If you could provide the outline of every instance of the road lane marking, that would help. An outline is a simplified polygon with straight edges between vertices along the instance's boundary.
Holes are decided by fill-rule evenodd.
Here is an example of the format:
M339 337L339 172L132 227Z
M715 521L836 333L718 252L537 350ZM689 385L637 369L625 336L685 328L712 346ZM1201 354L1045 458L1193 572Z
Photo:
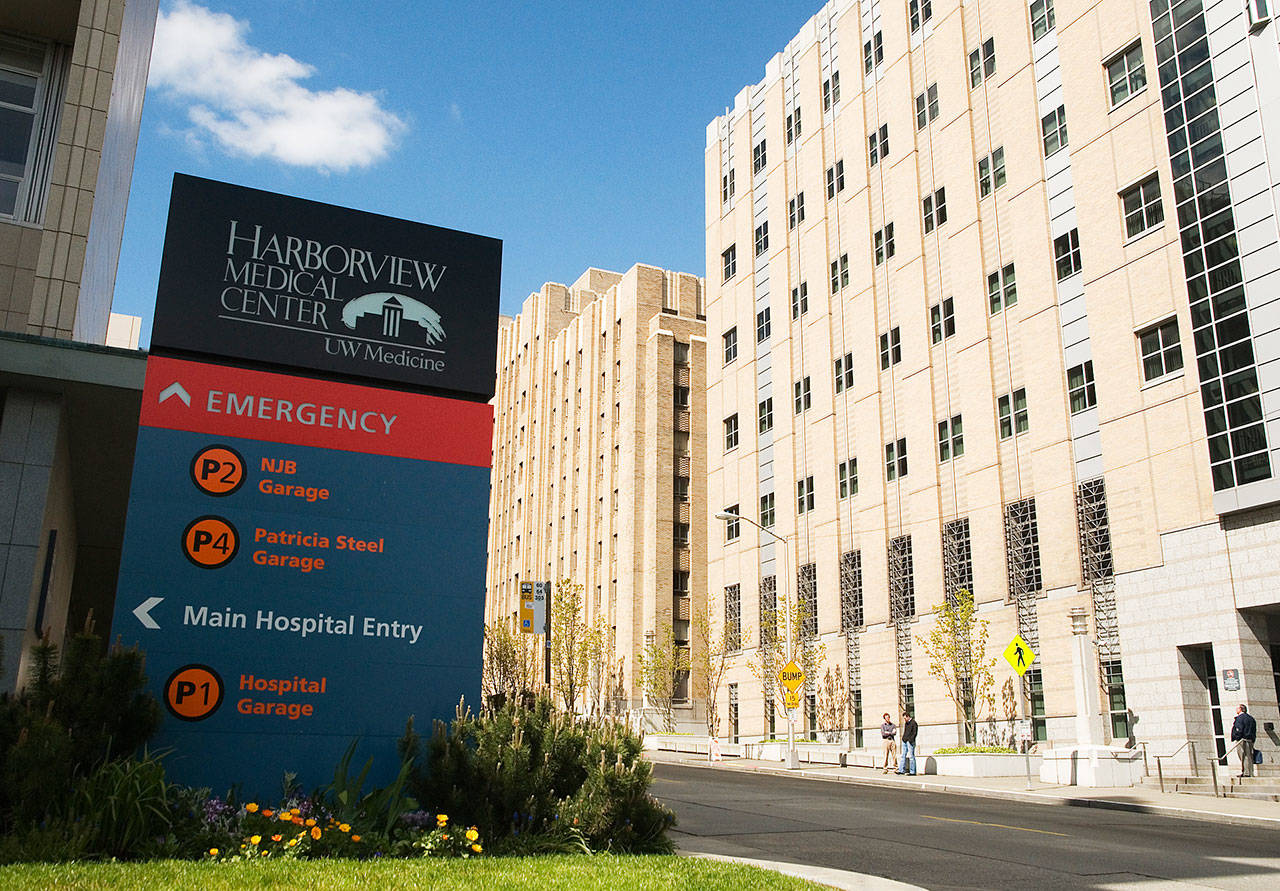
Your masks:
M1024 827L978 821L940 817L931 815L922 815L924 818L942 821L994 827L999 828L1065 837L1069 837L1068 834L1044 830L1035 829Z

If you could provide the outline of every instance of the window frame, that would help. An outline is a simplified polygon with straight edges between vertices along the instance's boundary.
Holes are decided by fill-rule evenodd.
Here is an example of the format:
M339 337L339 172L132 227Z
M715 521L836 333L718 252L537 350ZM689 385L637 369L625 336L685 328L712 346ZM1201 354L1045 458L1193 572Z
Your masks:
M811 381L811 376L807 375L793 383L794 403L794 414L798 415L810 409L812 400Z
M964 456L963 423L961 413L944 419L937 423L938 435L939 463L944 463Z
M1011 262L987 275L989 315L993 316L1017 304L1016 275L1015 263Z
M1082 268L1079 241L1079 230L1076 226L1053 241L1055 257L1055 272L1058 283L1080 272Z
M740 442L740 429L738 412L723 419L724 441L724 451L725 453L735 450L738 446Z
M954 297L948 297L930 306L930 318L931 340L932 344L936 345L955 334Z
M1092 360L1089 359L1067 370L1067 388L1069 413L1073 415L1079 414L1095 407L1097 403L1095 381ZM1079 371L1079 379L1073 382L1073 376Z
M1140 36L1102 63L1107 80L1108 97L1111 109L1115 109L1129 101L1133 97L1145 92L1148 82L1145 70L1145 59L1143 54L1141 37ZM1118 85L1123 85L1125 92L1122 97L1116 98ZM1122 66L1118 78L1112 69L1117 65ZM1131 67L1131 57L1136 53L1136 67ZM1135 87L1134 81L1138 77L1142 82Z
M1052 0L1033 0L1030 5L1029 10L1031 22L1031 30L1033 42L1038 41L1055 29L1056 22ZM1037 6L1041 7L1037 13Z
M755 238L754 242L755 256L760 257L768 251L769 244L768 225L769 220L765 219L757 227L756 225L754 234Z
M885 444L885 460L886 482L893 482L906 476L908 469L906 436Z
M834 371L835 393L839 395L842 391L852 389L853 385L853 353L850 351L834 360Z
M837 466L837 475L839 499L842 500L858 495L857 462L856 457L851 457L843 461L839 462Z
M1042 130L1042 142L1044 157L1048 158L1065 148L1069 146L1065 109L1065 105L1060 105L1055 109L1041 118Z
M723 364L726 366L735 361L738 355L738 339L736 325L726 330L722 335L723 355Z
M1180 326L1176 314L1168 316L1135 331L1139 363L1143 377L1143 386L1154 385L1181 376L1185 373L1185 358L1182 351ZM1148 374L1148 360L1159 356L1160 364L1160 372L1154 375ZM1144 339L1154 334L1157 338L1155 350L1148 352L1144 344ZM1175 355L1178 364L1171 368L1166 358ZM1166 341L1166 332L1173 331L1171 341Z
M771 307L766 306L756 314L756 342L761 343L768 339L771 335Z
M722 260L723 282L727 282L736 276L736 243L729 246L726 250L722 252Z
M1125 234L1124 242L1126 245L1146 235L1163 227L1165 216L1163 205L1163 193L1158 172L1153 171L1119 191L1121 217ZM1131 195L1137 195L1140 203L1136 209L1131 211L1127 208L1127 198ZM1131 229L1131 218L1140 214L1144 227L1136 230ZM1159 219L1151 220L1151 208L1158 208ZM1154 199L1149 196L1147 187L1154 185L1155 191Z
M880 362L881 371L887 370L893 366L901 363L902 357L900 331L900 326L893 326L887 331L880 334Z
M762 435L772 430L773 426L773 400L771 396L758 402L758 433Z

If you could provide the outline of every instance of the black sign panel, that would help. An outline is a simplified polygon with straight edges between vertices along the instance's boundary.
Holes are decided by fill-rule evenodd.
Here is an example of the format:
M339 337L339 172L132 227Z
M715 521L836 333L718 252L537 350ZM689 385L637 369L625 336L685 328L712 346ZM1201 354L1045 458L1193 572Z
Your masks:
M486 401L493 395L502 244L501 240L179 174L173 184L151 348L226 357L465 394Z

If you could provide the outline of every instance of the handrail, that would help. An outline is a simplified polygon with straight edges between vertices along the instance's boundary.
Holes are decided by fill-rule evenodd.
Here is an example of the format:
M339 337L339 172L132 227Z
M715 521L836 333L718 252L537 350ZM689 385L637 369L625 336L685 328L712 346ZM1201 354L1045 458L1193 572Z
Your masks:
M1190 761L1194 776L1199 777L1195 753L1195 739L1189 739L1171 753L1155 755L1161 792L1165 792L1162 763L1162 759L1166 759L1174 757L1184 749L1190 747Z
M1219 762L1225 762L1229 767L1229 757L1231 753L1240 747L1245 740L1234 741L1234 744L1227 748L1222 755L1214 755L1209 759L1212 775L1212 779L1215 797L1221 797L1219 794L1217 770Z

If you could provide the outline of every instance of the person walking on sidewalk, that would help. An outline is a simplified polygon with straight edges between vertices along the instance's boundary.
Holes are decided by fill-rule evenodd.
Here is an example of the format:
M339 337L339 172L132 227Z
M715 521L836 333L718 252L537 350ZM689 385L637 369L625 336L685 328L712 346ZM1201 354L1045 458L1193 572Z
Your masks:
M883 773L887 773L896 766L896 741L897 727L893 724L889 713L884 713L881 729L884 751Z
M917 771L916 750L916 742L918 731L918 726L909 710L903 710L904 721L902 726L901 747L901 760L897 773L905 775L916 775Z
M1254 751L1256 740L1256 720L1248 714L1246 704L1242 703L1238 706L1231 732L1231 738L1232 742L1240 740L1239 748L1242 770L1240 777L1251 777L1254 773Z

